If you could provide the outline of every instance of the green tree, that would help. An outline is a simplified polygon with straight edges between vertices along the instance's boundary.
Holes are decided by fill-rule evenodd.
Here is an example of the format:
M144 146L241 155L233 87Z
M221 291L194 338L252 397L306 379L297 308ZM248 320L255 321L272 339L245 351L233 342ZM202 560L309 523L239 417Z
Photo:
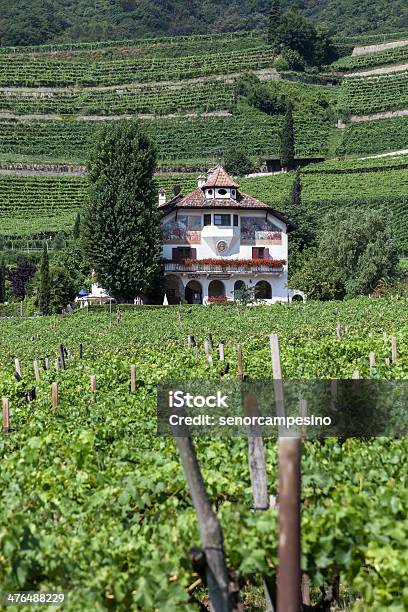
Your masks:
M74 239L76 239L80 238L81 221L81 217L80 213L77 213L73 228L72 234Z
M282 168L288 170L294 169L295 161L295 141L294 132L293 109L291 103L288 103L286 109L284 121L281 133L280 150L280 159Z
M292 275L290 281L290 287L304 290L310 299L341 299L371 293L380 281L390 282L399 277L398 260L398 251L393 236L391 222L385 211L371 210L363 214L360 208L347 210L346 215L344 209L329 213L319 236L317 247L308 250L301 268Z
M281 7L280 0L272 0L271 4L271 8L269 13L268 28L268 34L267 39L269 44L276 48L277 36L276 37L277 30L280 25L281 19Z
M5 261L3 256L0 262L0 303L4 303L6 298L6 276L7 274Z
M82 242L86 260L95 271L100 285L112 291L112 296L121 301L132 301L137 294L145 294L152 290L158 282L161 275L161 246L160 213L157 202L157 189L154 180L154 174L156 163L156 153L155 148L137 123L124 121L104 128L101 132L91 159L89 171L90 187L89 203L84 212L82 232Z
M64 267L58 265L56 266L52 266L50 270L51 287L50 296L50 313L60 313L62 309L66 307L71 301L73 301L77 293L77 286L75 280Z
M50 285L50 278L49 259L47 243L45 241L44 244L42 258L40 268L39 282L38 291L38 304L39 310L41 314L46 315L50 314L50 296L51 292Z
M241 150L235 147L233 147L226 152L224 160L224 166L227 171L232 174L240 176L251 173L254 169L254 165L249 157Z

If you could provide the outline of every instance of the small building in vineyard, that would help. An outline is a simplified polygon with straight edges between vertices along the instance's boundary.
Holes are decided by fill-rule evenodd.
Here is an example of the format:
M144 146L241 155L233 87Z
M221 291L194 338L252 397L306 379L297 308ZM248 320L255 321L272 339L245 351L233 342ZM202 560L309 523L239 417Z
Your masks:
M258 199L241 192L239 184L219 165L206 176L199 176L197 189L185 196L180 193L167 200L163 188L159 194L159 206L163 214L162 221L163 244L162 251L165 264L165 290L169 304L184 302L195 304L238 299L245 294L268 303L293 301L291 299L302 299L300 292L294 292L287 287L288 273L288 233L296 227L280 213Z

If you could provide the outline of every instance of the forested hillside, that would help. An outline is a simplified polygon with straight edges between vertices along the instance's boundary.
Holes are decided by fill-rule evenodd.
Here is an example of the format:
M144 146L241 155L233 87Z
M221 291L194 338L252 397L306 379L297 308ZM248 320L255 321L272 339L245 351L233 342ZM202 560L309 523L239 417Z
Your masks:
M14 2L0 0L0 45L39 44L53 42L123 39L149 36L219 32L266 27L270 6L269 0L190 0L160 0L153 3L147 0L18 0ZM408 14L405 8L405 0L370 0L357 4L350 0L282 0L282 8L295 5L306 15L323 22L338 35L357 35L363 33L380 33L400 31L408 28Z

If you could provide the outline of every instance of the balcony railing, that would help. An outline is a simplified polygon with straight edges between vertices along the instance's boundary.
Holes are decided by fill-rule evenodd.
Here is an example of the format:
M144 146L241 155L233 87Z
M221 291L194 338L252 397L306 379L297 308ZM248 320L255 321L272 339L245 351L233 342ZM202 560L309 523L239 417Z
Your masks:
M283 267L287 262L284 260L195 260L171 261L165 261L165 272L199 272L220 273L227 274L231 272L248 273L273 273L278 274L282 272Z

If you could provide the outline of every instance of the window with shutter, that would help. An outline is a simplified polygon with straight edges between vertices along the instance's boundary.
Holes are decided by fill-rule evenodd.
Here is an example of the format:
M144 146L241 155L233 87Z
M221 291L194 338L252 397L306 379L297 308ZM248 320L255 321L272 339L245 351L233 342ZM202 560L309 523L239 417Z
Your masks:
M176 248L172 248L172 258L174 261L178 261L180 258L179 251L178 247L174 247Z
M190 248L189 258L194 260L197 259L197 249L195 248Z
M269 252L269 248L264 248L264 253L263 257L265 260L269 260L270 258Z
M252 258L254 259L258 259L259 257L259 248L257 247L252 247Z

